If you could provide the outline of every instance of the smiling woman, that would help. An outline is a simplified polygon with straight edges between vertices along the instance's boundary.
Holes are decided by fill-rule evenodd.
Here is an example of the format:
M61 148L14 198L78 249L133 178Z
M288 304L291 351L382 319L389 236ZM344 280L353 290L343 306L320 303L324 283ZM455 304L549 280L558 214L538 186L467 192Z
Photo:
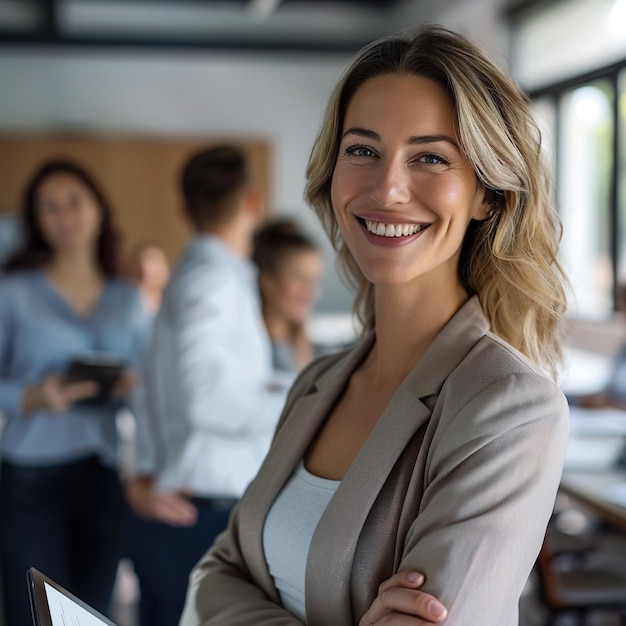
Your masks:
M567 403L547 374L559 358L558 324L565 306L564 279L557 261L559 222L551 203L538 132L520 90L465 38L437 26L375 42L357 54L335 89L308 164L306 198L325 226L348 278L357 289L356 309L364 324L364 338L354 349L313 362L295 382L264 465L231 517L230 525L193 572L182 626L202 624L345 626L421 626L445 621L448 626L516 626L518 599L539 551L556 494L567 443Z
M367 280L378 287L379 294L384 297L385 285L407 283L421 274L414 286L436 281L438 295L443 298L446 289L449 309L455 312L467 297L458 278L458 261L462 242L471 219L484 220L488 214L488 195L458 146L454 125L454 107L446 91L431 79L412 75L386 74L369 80L357 90L348 107L332 181L331 198L335 217L343 240Z

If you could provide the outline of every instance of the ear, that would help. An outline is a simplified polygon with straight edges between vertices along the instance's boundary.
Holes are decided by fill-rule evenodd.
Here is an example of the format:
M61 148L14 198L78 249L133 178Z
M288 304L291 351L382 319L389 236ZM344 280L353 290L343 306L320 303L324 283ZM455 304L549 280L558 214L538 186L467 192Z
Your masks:
M476 202L472 214L472 218L478 221L482 221L490 217L493 213L496 201L497 203L495 190L482 187L482 195L480 189L477 195Z
M194 231L198 230L198 226L191 217L184 202L178 203L178 213L182 218L185 224L189 227Z
M261 213L261 208L262 208L260 195L256 189L250 189L246 191L243 200L243 207L245 212L251 217L255 217L257 220L260 219Z

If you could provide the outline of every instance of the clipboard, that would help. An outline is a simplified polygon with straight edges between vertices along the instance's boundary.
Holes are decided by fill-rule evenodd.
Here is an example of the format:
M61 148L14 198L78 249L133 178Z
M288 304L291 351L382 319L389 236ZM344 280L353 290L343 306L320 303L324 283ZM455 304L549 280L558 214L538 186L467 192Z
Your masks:
M115 383L119 381L125 368L125 364L122 360L104 355L95 354L76 358L69 365L64 377L64 382L75 382L92 381L98 384L99 390L98 394L93 397L80 400L78 404L89 406L100 406L110 402Z
M34 626L117 626L115 623L69 592L57 583L36 569L31 567L27 572L28 589Z

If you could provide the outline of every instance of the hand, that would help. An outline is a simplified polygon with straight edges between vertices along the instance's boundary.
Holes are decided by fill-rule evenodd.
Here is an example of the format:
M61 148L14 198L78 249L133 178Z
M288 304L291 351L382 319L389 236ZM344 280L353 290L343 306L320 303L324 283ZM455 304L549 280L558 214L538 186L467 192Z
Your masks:
M118 397L126 397L138 383L139 379L136 373L131 370L124 370L124 371L113 387L113 396Z
M152 479L148 477L138 477L128 481L125 486L126 497L131 507L137 515L145 519L163 522L173 526L191 527L195 525L197 518L197 508L180 493L160 491L154 488Z
M577 402L577 405L585 408L594 409L604 408L610 406L609 400L605 394L601 392L598 392L580 397Z
M65 383L61 375L57 374L51 374L40 384L25 389L22 406L24 412L28 413L38 410L45 410L55 413L62 413L68 410L75 402L95 396L99 390L98 385L92 381Z
M424 583L424 575L414 571L402 571L391 577L380 585L377 597L359 622L359 626L425 626L431 624L441 623L447 615L447 609L433 596L417 589Z

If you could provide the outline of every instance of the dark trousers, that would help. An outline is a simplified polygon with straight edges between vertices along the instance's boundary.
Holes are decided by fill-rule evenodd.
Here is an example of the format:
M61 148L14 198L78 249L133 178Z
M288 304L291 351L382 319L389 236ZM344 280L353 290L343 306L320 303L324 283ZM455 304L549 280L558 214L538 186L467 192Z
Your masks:
M131 514L127 527L129 539L127 553L132 562L139 581L140 591L140 626L177 626L184 606L189 576L192 569L211 546L216 536L226 528L230 511L229 507L211 505L210 501L197 500L193 502L198 508L198 517L196 525L190 528L176 527L163 523L142 520Z
M35 567L102 613L107 613L122 548L122 514L124 503L121 486L116 472L102 466L94 456L80 461L47 468L25 468L3 463L0 469L0 556L6 617L6 626L26 626L32 623L25 573L30 566Z

